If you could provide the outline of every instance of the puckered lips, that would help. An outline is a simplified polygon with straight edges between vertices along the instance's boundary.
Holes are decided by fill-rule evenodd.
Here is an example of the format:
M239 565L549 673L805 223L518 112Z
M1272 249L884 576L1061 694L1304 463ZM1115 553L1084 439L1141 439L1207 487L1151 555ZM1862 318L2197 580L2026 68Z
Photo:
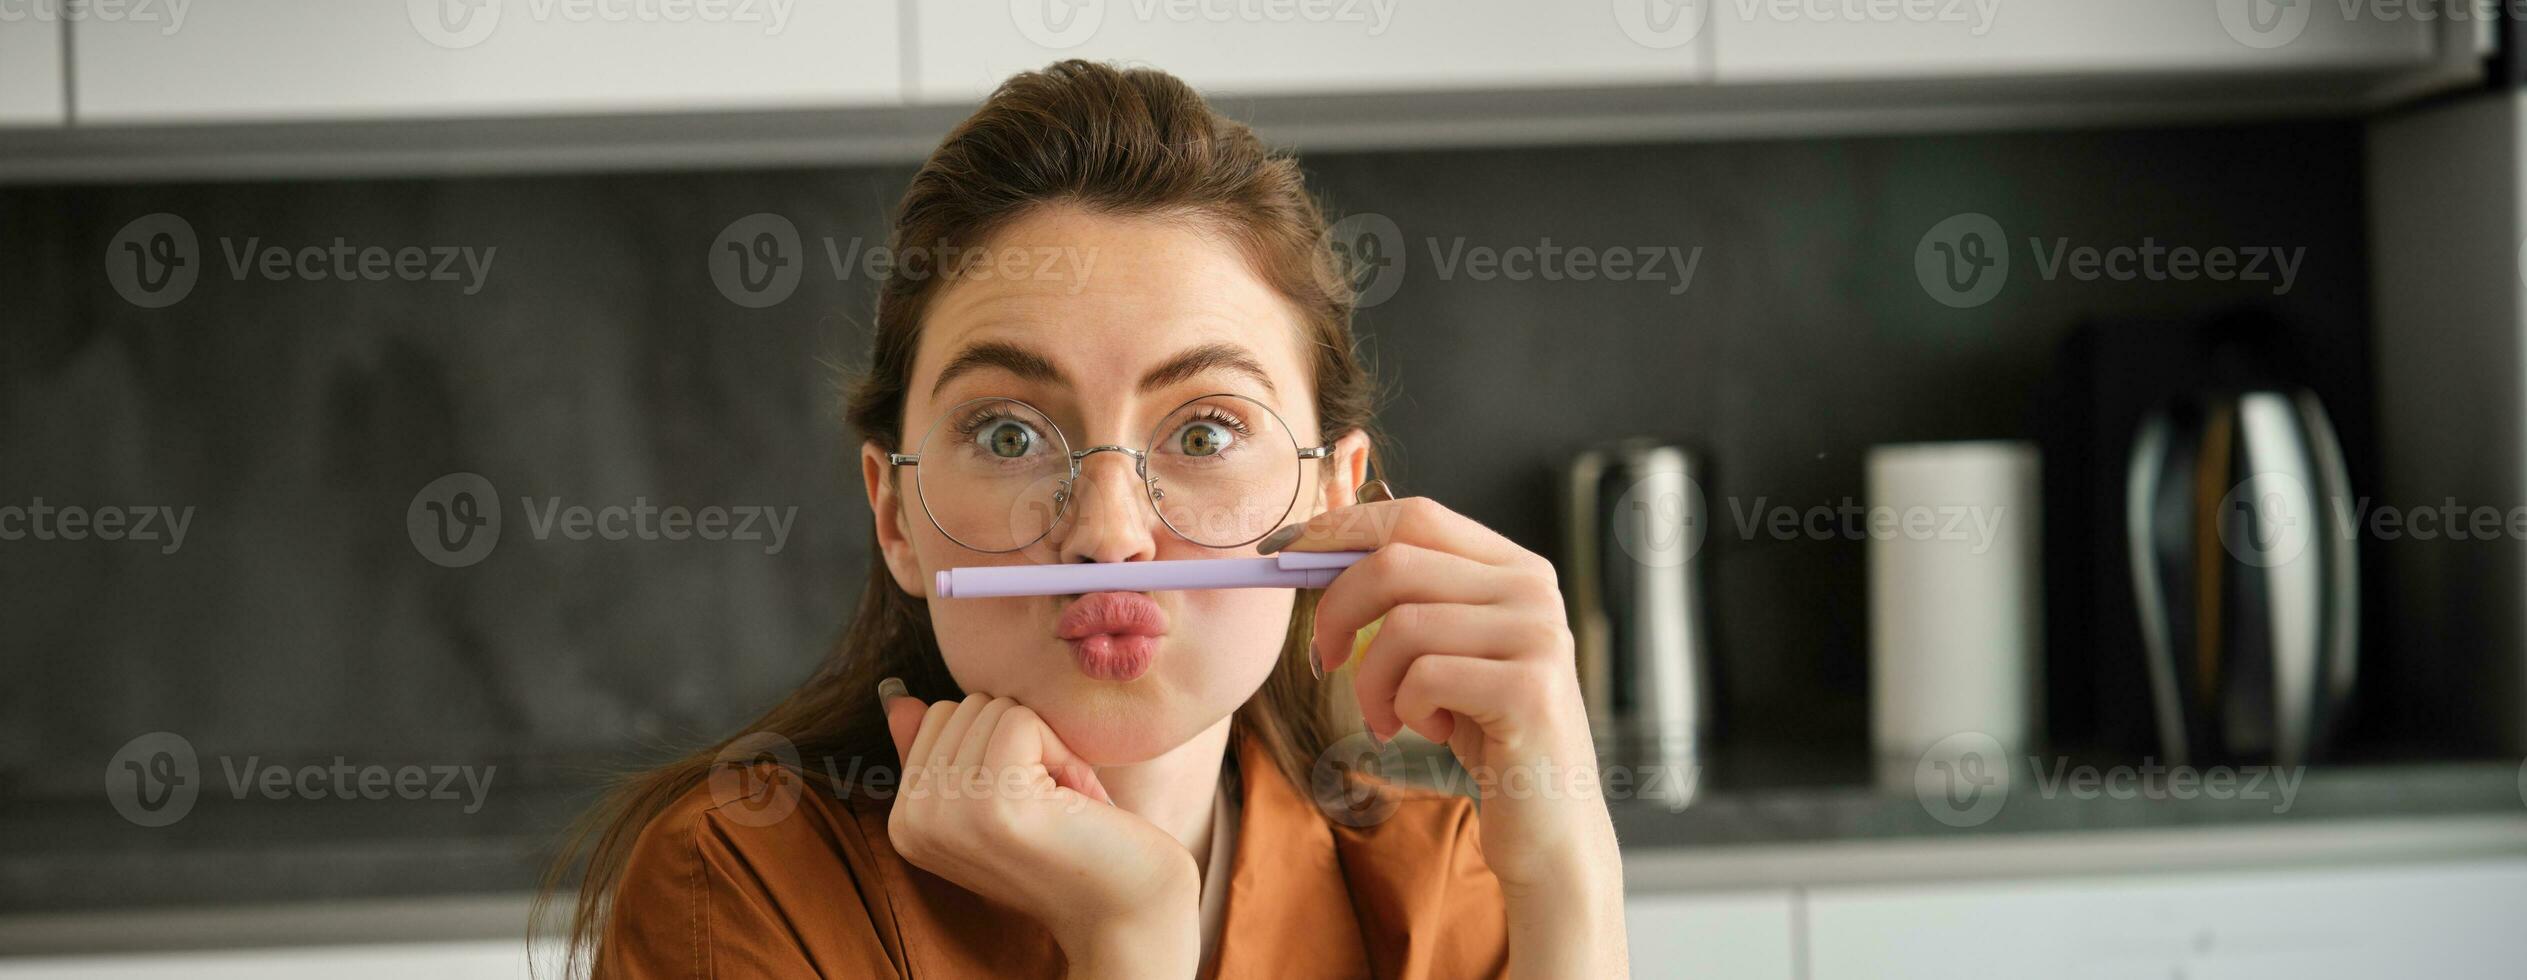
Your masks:
M1061 613L1054 634L1068 643L1081 672L1091 678L1121 682L1131 681L1146 673L1153 659L1158 637L1167 631L1168 623L1165 611L1145 593L1108 591L1084 594L1072 599Z

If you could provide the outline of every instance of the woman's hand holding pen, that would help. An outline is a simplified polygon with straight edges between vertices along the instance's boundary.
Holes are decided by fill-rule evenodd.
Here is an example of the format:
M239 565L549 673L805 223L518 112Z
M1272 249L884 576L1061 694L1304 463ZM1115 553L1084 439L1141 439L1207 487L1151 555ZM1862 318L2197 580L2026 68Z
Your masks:
M1325 513L1267 536L1258 550L1376 550L1335 578L1317 603L1313 649L1328 673L1351 657L1356 632L1383 618L1355 669L1353 683L1362 716L1374 736L1387 739L1408 727L1450 748L1484 795L1480 824L1482 853L1509 898L1513 976L1621 976L1625 969L1620 860L1610 817L1599 789L1596 754L1576 674L1574 647L1553 565L1499 534L1426 498L1373 499Z
M1192 856L1177 839L1133 813L1116 808L1095 775L1032 710L1008 698L981 694L923 705L891 677L878 690L904 772L887 824L891 844L908 862L977 893L1027 913L1045 925L1065 951L1073 977L1185 977L1194 974L1199 962L1199 881Z

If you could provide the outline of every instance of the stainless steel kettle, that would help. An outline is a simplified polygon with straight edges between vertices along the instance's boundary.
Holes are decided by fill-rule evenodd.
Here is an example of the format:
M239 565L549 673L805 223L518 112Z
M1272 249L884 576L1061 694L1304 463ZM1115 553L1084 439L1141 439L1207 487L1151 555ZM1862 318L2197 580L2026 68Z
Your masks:
M1693 456L1684 448L1648 440L1631 440L1583 452L1567 465L1562 488L1564 531L1563 579L1577 651L1578 668L1594 731L1601 733L1601 765L1627 767L1635 790L1676 810L1688 806L1699 793L1713 724L1709 644L1700 553L1710 524Z

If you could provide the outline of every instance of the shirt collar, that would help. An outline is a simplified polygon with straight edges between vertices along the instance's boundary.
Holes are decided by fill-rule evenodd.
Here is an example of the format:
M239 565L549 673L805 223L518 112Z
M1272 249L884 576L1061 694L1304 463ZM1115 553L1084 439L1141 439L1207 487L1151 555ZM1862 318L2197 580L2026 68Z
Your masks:
M1331 828L1316 806L1288 781L1260 739L1240 731L1233 739L1242 802L1230 872L1225 924L1219 942L1217 977L1226 978L1306 975L1363 976L1370 970Z

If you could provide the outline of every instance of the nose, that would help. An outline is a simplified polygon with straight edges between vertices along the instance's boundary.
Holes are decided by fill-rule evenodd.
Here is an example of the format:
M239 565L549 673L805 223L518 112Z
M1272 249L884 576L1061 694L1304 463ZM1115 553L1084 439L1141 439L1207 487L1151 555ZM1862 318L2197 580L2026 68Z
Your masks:
M1081 461L1079 475L1073 484L1068 517L1057 532L1057 554L1061 562L1108 562L1152 559L1155 555L1155 513L1133 457L1121 451L1092 451Z

